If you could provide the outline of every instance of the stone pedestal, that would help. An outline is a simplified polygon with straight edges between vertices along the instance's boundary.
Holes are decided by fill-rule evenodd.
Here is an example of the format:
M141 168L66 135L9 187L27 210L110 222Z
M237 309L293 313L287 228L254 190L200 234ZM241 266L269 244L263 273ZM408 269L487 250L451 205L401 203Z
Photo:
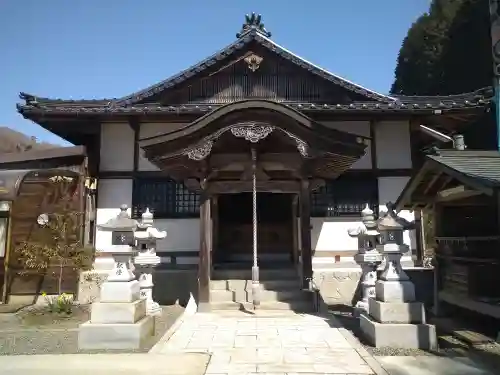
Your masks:
M381 244L376 247L386 257L386 265L379 279L375 284L375 298L369 298L368 313L360 317L360 328L369 342L377 347L389 347L431 349L437 348L437 340L435 327L426 323L423 303L415 301L415 288L402 268L400 262L402 254L408 251L409 247L403 243L403 231L411 228L411 224L397 216L393 210L392 205L388 204L389 211L378 220L378 229L381 234Z
M153 300L153 268L160 264L160 258L156 254L156 244L157 240L166 238L167 234L165 231L159 231L153 227L153 215L147 208L142 216L142 220L134 234L136 242L136 246L139 252L134 261L140 285L140 297L146 300L146 311L148 315L162 315L162 310L158 303Z
M139 274L140 298L145 300L147 308L146 309L148 315L162 315L162 310L158 303L153 300L153 275L152 277L153 268L160 263L160 258L157 256L149 256L147 255L143 256L139 255L134 260L136 267L136 269Z
M91 316L89 321L84 323L79 326L78 344L80 349L139 349L145 340L154 333L154 318L146 315L146 300L140 298L140 286L131 269L131 260L134 253L131 244L133 240L133 231L136 226L136 222L128 217L126 206L122 206L119 216L102 225L100 229L112 231L112 243L107 251L113 256L114 262L113 267L106 281L102 284L99 302L94 302L91 307Z
M382 256L376 249L377 240L379 233L376 229L377 225L373 212L367 204L361 213L362 215L362 226L348 230L349 236L358 238L359 244L359 248L358 252L354 257L355 262L360 265L362 273L360 279L362 294L362 298L356 304L354 311L354 315L358 317L362 314L368 312L369 298L375 297L375 283L377 278L376 271L378 266L382 260Z

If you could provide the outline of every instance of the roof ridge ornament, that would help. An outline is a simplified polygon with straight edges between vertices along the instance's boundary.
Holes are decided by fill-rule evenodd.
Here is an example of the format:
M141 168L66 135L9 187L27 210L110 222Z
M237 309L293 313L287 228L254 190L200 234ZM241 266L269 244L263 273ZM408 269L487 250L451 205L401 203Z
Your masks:
M245 14L245 23L243 24L241 29L236 35L237 38L241 38L250 31L255 30L266 37L270 38L272 34L265 29L264 23L262 23L262 16L253 12L250 14Z

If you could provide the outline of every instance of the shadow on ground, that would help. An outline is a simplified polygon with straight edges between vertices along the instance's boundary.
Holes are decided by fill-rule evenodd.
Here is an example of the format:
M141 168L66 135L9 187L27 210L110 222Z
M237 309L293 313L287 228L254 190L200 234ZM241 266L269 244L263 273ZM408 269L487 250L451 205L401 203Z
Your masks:
M372 355L382 359L390 369L389 374L394 375L408 375L433 374L446 375L451 374L455 375L466 374L496 374L500 366L500 345L493 343L483 345L471 346L455 338L437 324L438 342L438 350L428 351L417 349L391 348L375 348L366 341L359 327L359 320L353 316L353 307L346 305L340 304L338 305L328 305L329 311L343 327L352 332L358 339L366 350ZM435 371L438 368L443 368L439 372ZM472 325L468 323L469 329ZM432 324L432 317L429 318Z

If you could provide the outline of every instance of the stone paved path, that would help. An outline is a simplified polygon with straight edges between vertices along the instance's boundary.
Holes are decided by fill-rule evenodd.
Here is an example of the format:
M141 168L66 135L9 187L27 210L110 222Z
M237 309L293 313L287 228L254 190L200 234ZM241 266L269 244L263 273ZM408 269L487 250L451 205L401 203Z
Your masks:
M294 374L373 374L372 370L342 335L336 327L332 327L332 322L318 316L285 312L259 312L254 315L243 312L223 311L210 313L199 313L187 318L172 336L156 353L172 354L172 352L207 352L212 354L206 373L210 375L221 374L271 374L275 375Z

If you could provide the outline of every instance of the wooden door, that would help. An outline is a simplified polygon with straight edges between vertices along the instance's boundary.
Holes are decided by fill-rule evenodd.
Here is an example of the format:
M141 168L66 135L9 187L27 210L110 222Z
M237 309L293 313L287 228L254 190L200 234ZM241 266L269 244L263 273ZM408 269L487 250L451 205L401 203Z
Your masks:
M220 260L228 259L247 258L251 257L253 248L252 196L250 192L239 194L229 194L219 197L219 212L218 255ZM291 194L259 193L257 197L257 227L258 255L273 254L291 254L293 248L292 205Z

